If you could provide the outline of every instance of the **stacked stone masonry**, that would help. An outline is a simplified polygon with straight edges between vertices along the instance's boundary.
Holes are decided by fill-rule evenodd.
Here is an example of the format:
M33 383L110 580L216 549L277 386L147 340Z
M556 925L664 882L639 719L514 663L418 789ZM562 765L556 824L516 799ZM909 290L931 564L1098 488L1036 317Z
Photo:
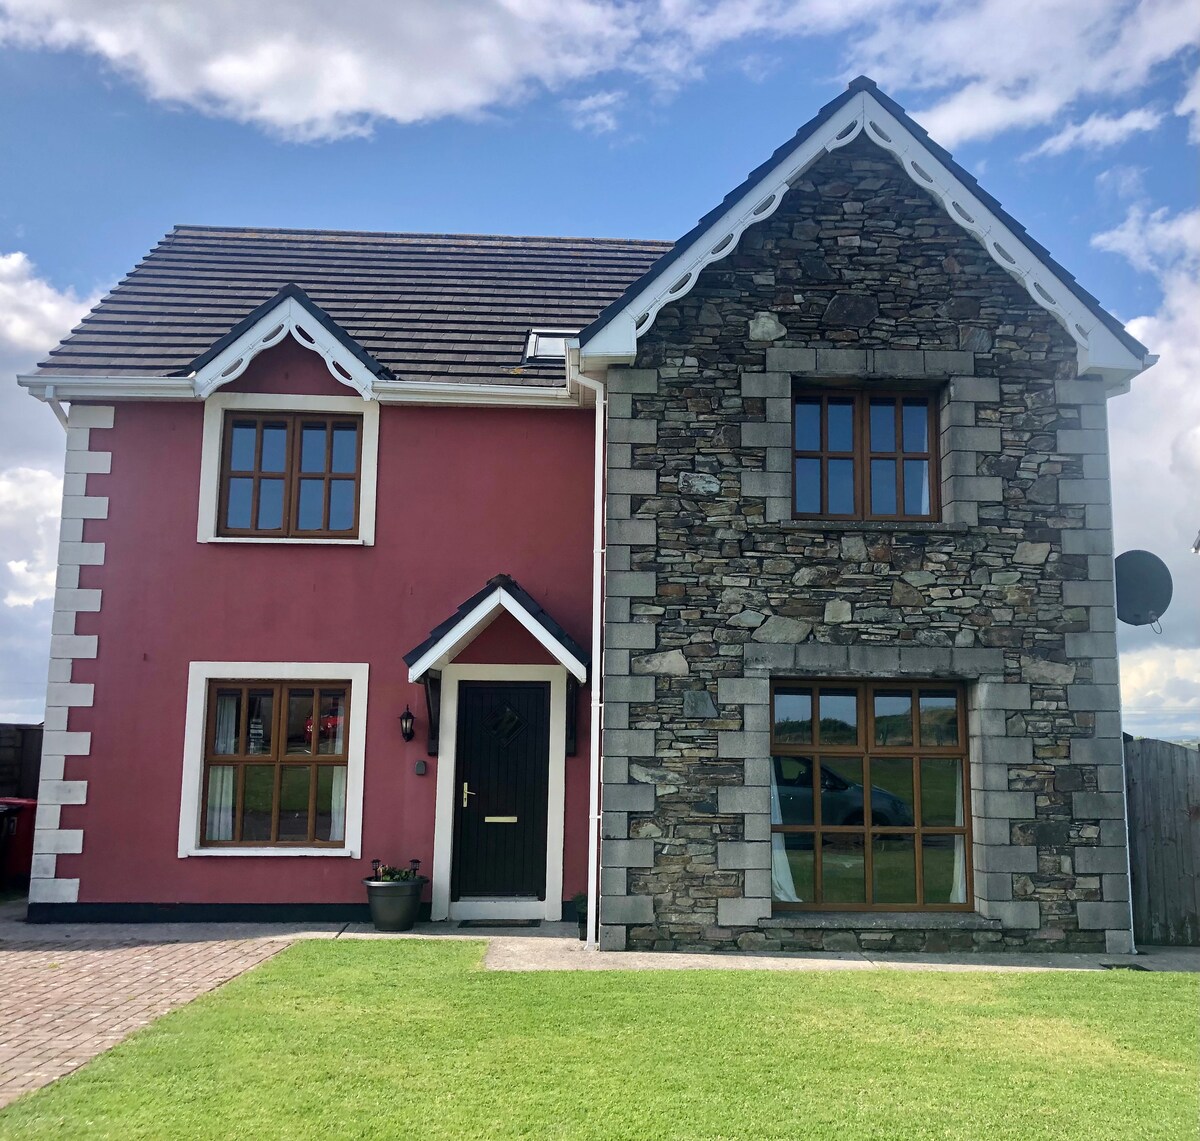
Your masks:
M604 947L648 949L940 949L964 947L1122 951L1130 945L1104 389L1096 378L1078 377L1075 345L1065 331L883 151L863 138L823 158L796 182L775 214L747 230L734 252L704 270L690 293L661 311L641 340L636 367L610 370L601 938ZM975 912L927 919L851 916L830 927L771 910L769 681L778 677L962 679L968 691ZM798 522L791 519L792 385L804 380L928 384L940 397L941 520L930 524Z

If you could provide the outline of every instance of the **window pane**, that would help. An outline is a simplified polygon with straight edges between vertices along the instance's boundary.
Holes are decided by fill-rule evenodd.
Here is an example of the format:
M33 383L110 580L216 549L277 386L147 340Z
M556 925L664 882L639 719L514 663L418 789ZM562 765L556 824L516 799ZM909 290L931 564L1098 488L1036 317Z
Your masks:
M821 510L821 486L820 482L821 460L815 459L796 459L795 464L795 511L800 514L819 514Z
M891 692L876 690L874 696L874 720L875 744L879 746L909 746L913 744L912 701L911 692L905 691Z
M337 424L333 429L332 462L331 471L338 473L353 473L357 471L358 451L358 430L356 424Z
M286 468L286 457L287 429L286 424L272 423L263 425L262 434L262 450L260 470L264 472L283 472Z
M241 725L241 690L218 690L216 701L213 751L215 755L236 755L239 751L239 737Z
M244 768L242 832L241 840L246 841L270 841L274 790L275 766L250 765Z
M929 416L927 400L904 399L902 413L903 450L907 452L928 452L928 426Z
M323 530L325 480L301 479L300 484L297 527L301 530Z
M844 515L853 514L855 510L854 481L854 461L847 459L832 459L827 462L829 485L829 498L828 513L832 515Z
M345 701L344 690L321 690L320 697L319 733L317 752L323 754L340 755L344 754L345 710Z
M311 752L311 743L313 731L314 691L310 689L290 689L288 693L287 754L306 754Z
M251 525L251 510L254 480L246 478L235 478L229 480L229 496L226 517L226 526L235 529L248 529Z
M260 479L259 484L259 501L256 527L260 530L279 530L283 524L283 499L284 481L280 479Z
M256 427L255 423L243 424L235 423L232 430L231 447L231 470L238 471L253 471L254 467L256 436Z
M853 401L848 399L829 399L827 406L827 450L833 452L848 452L854 450L853 433Z
M814 854L815 840L813 834L794 834L775 833L772 837L772 894L775 901L787 903L808 902L814 900Z
M919 695L920 715L920 739L923 746L953 746L958 744L957 691L921 690Z
M825 745L858 744L858 711L857 692L853 690L822 689L819 696L820 742Z
M269 690L250 690L249 697L247 736L247 753L251 755L267 755L271 753L273 725L273 692Z
M311 766L287 766L282 771L280 789L279 840L308 840L308 808Z
M930 514L929 475L929 465L927 460L904 460L904 514L912 516Z
M911 826L915 824L913 781L913 761L908 758L875 758L870 761L872 825L877 827L896 826Z
M775 787L778 803L772 806L772 822L791 825L810 825L814 823L813 778L813 763L811 758L776 756L773 760Z
M776 690L774 701L774 739L777 744L790 744L807 745L812 743L812 689L800 687L790 687Z
M825 757L821 763L819 776L821 788L820 823L826 826L862 826L864 822L864 800L862 780L862 760L858 758L835 758Z
M897 513L896 484L896 463L892 460L871 460L871 513L877 515L893 515Z
M929 827L963 826L963 800L962 763L959 759L925 758L921 760L921 803L922 825Z
M965 837L961 835L932 835L926 834L922 837L924 902L928 904L941 903L964 903L966 899L966 878Z
M236 767L227 765L210 766L207 771L208 784L206 806L205 841L228 841L233 839L233 820L236 784Z
M324 425L305 424L302 429L301 438L301 465L300 470L304 472L324 472L326 468L326 429Z
M347 771L344 766L323 765L318 768L318 780L315 834L317 840L338 842L344 840L344 827Z
M864 835L829 833L821 835L821 877L824 901L831 903L861 903L866 901L865 880Z
M870 400L870 448L872 452L894 452L896 448L895 425L895 400Z
M340 479L330 481L330 507L329 530L350 530L354 523L355 499L356 484L351 480Z
M913 835L901 836L874 836L873 841L873 880L874 902L889 904L912 904L917 903L915 859L915 841Z
M813 400L802 400L795 403L795 451L821 451L820 432L820 402Z

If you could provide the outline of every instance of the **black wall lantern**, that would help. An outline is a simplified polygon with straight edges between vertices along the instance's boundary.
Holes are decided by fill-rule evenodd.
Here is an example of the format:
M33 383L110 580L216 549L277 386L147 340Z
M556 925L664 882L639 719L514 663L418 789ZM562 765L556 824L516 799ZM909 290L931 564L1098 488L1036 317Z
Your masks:
M402 737L405 742L410 742L414 736L414 717L407 703L404 713L400 717L400 725Z

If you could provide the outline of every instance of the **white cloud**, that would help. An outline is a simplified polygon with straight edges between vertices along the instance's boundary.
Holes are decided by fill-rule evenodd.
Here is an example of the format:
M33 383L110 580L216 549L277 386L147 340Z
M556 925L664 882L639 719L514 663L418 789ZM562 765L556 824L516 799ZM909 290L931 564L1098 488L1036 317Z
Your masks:
M1123 164L1119 164L1097 174L1095 181L1098 189L1121 200L1141 199L1145 194L1145 182L1146 168Z
M638 81L667 92L697 78L731 46L761 48L799 38L849 32L841 59L846 75L868 70L883 86L939 93L919 115L925 127L947 145L1013 128L1050 124L1085 97L1103 99L1138 91L1158 65L1183 53L1200 38L1200 5L1186 0L924 0L646 0L363 0L335 7L320 0L204 0L0 0L0 40L32 48L89 52L141 86L149 97L261 127L288 139L313 140L368 134L377 122L416 123L447 116L475 117L547 91L582 102L597 96L574 95L571 86L601 80L607 93ZM1196 88L1175 108L1178 114L1200 115ZM597 121L584 114L580 125L594 131Z
M15 384L15 375L30 370L40 356L67 334L97 298L83 298L71 290L60 291L38 275L36 268L23 252L0 254L0 553L0 691L0 719L35 720L41 717L46 669L62 482L63 432L50 410L41 406Z
M14 468L0 471L0 550L19 553L24 557L8 558L4 564L11 578L2 602L8 607L29 607L53 597L57 558L56 554L63 479L52 471L28 468Z
M1029 128L1051 123L1081 100L1112 98L1140 90L1163 62L1192 52L1200 37L1200 6L1192 0L1090 0L1086 5L1074 0L934 0L930 3L890 5L852 54L854 63L868 70L881 85L947 92L914 114L936 140L951 147L967 139L987 138L1010 128ZM1198 111L1190 105L1178 113Z
M1121 667L1123 720L1126 731L1136 736L1154 736L1167 739L1189 739L1200 737L1200 650L1145 649L1123 653Z
M1196 318L1200 308L1200 209L1176 214L1134 206L1121 225L1092 239L1095 246L1124 256L1133 266L1157 276L1164 298L1156 314L1129 321L1129 331L1161 356L1160 362L1134 382L1132 393L1110 402L1115 530L1118 551L1137 548L1153 551L1166 561L1174 580L1173 600L1156 635L1149 627L1120 627L1123 696L1134 731L1162 737L1200 733L1200 558L1189 552L1200 522L1200 347Z
M1099 150L1115 146L1136 133L1154 130L1161 124L1163 117L1162 113L1146 108L1135 108L1120 116L1092 115L1082 122L1069 124L1047 139L1031 152L1028 157L1039 155L1059 155L1076 148Z
M578 100L570 101L566 104L573 126L579 129L586 129L597 134L611 133L618 128L617 110L626 98L623 91L607 91L596 93Z

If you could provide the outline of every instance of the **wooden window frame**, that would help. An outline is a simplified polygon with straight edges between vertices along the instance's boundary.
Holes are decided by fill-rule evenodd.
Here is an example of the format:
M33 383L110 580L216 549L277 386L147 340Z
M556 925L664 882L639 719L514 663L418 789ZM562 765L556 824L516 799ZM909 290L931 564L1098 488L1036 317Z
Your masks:
M199 848L207 849L324 848L334 851L345 849L347 820L342 820L342 840L321 840L316 838L316 802L320 767L345 768L349 780L352 685L348 680L266 679L209 679L206 692L205 731L201 770ZM313 752L294 754L286 752L289 690L313 690L313 737L319 734L320 691L339 690L343 693L343 733L341 753L331 754ZM240 690L238 746L248 739L249 693L255 690L272 690L272 747L268 753L218 754L215 749L218 693L223 690ZM271 839L243 839L245 769L253 766L274 767ZM309 767L308 825L306 838L279 840L280 795L282 776L287 768ZM210 768L228 766L236 769L232 840L207 840Z
M791 452L792 518L800 520L923 522L936 522L940 519L939 408L938 392L928 387L863 388L828 385L798 384L793 387ZM828 511L829 482L827 472L830 459L852 461L854 474L854 510L850 513L832 513ZM896 512L888 514L871 512L871 468L873 459L890 460L896 464ZM929 512L925 514L904 513L904 464L906 460L927 461L929 485ZM872 400L895 400L895 449L889 452L873 451L870 446L870 407ZM821 465L820 510L816 512L797 512L796 463L802 459L817 459ZM927 451L910 453L903 448L903 401L921 398L927 402ZM850 451L832 451L828 445L828 405L830 401L852 403L853 447ZM817 450L796 448L795 428L797 404L814 402L820 405L820 446Z
M231 409L225 412L222 422L221 452L216 535L221 538L354 539L359 537L360 523L364 420L361 414L325 412L246 410ZM227 523L231 481L235 478L250 478L254 483L251 500L251 523L256 519L259 500L259 485L264 478L281 479L284 483L281 528L231 528ZM353 521L351 527L344 530L299 528L298 516L301 479L323 481L323 522L327 522L330 508L331 484L336 481L352 483ZM283 423L286 427L285 459L283 472L262 472L261 467L262 430L266 423ZM320 425L326 432L325 468L320 472L301 472L302 429L311 425ZM357 432L354 473L336 473L332 471L334 427L353 423ZM254 468L233 470L232 463L234 427L253 424L256 432Z
M812 758L813 824L771 824L771 834L812 834L814 900L797 903L773 901L774 911L941 912L967 912L974 911L970 777L965 688L961 683L929 678L920 681L879 679L870 681L829 679L781 678L771 684L771 765L777 755ZM913 760L913 826L876 826L871 822L871 795L864 796L863 825L822 825L820 775L823 757L862 759L863 789L871 789L870 765L872 758ZM863 841L865 901L852 903L823 901L821 834L859 835ZM964 837L965 897L962 903L924 903L923 837L927 835L960 835ZM916 903L873 902L873 838L887 835L913 837ZM921 759L958 759L962 767L963 826L925 826L921 819ZM913 697L913 745L875 746L875 722L873 694L877 691L909 691ZM925 746L919 743L919 692L931 690L954 691L956 698L958 744L953 746ZM860 743L852 745L821 745L820 737L819 694L827 690L855 691ZM777 691L804 687L813 691L813 738L810 744L780 743L775 740L775 712Z

